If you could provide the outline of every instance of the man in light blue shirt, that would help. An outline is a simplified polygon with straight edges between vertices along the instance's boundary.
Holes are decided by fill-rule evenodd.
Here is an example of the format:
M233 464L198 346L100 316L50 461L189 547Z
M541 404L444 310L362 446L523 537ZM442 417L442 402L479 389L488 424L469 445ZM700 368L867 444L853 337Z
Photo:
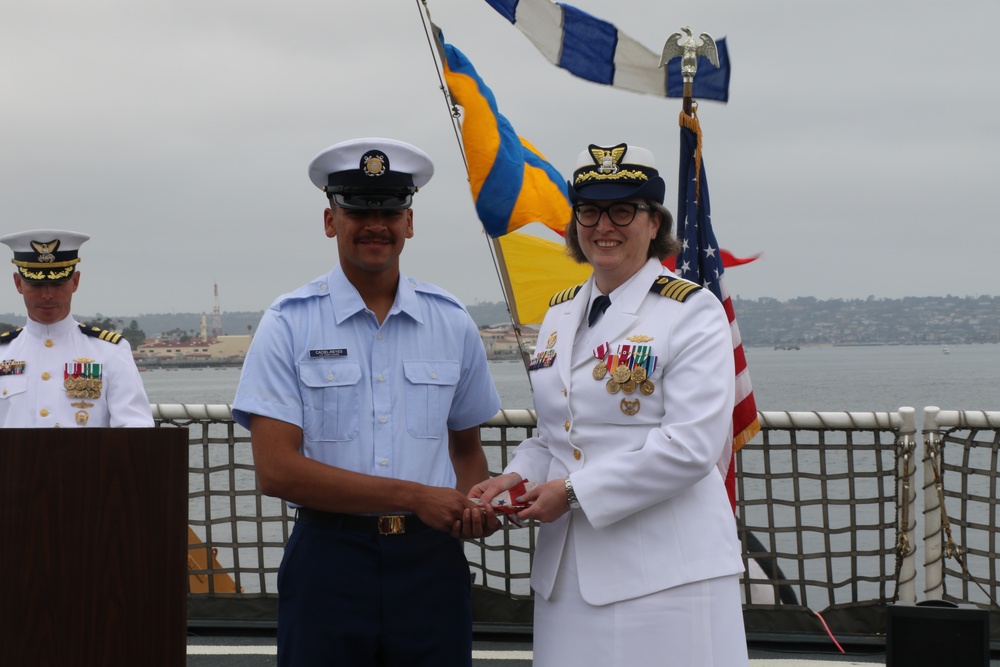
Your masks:
M460 302L438 287L400 275L399 258L404 242L413 235L412 195L430 179L434 169L429 157L414 146L390 139L370 138L341 142L321 152L309 166L310 179L327 194L331 206L323 212L326 236L336 238L340 263L327 274L276 300L263 317L247 356L233 408L235 421L249 428L260 491L286 500L298 514L279 572L278 664L300 666L338 664L357 666L471 665L470 577L461 538L481 536L497 529L497 518L465 497L472 486L489 475L478 428L500 408L477 328Z

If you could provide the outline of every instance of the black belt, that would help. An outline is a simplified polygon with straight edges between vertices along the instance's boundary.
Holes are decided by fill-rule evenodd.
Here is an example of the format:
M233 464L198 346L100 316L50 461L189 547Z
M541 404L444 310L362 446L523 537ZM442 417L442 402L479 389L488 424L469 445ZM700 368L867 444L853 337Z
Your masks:
M383 535L394 535L425 530L431 528L415 515L401 514L380 515L374 516L323 512L305 507L301 507L296 510L296 519L348 531L371 533Z

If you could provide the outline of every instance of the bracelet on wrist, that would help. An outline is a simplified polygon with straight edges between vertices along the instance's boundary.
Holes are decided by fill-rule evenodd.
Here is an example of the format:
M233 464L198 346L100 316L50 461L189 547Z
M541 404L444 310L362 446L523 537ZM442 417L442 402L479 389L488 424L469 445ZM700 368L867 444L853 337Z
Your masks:
M564 480L565 488L567 496L567 502L570 509L580 509L581 507L576 495L571 481L569 477L565 477Z

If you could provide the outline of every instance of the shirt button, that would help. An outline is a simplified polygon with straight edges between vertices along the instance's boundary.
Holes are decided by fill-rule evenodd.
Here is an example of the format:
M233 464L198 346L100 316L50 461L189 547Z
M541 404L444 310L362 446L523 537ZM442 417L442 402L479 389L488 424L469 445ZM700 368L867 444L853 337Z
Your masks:
M381 332L378 332L376 336L377 341L382 339L382 335Z
M563 388L562 392L564 396L568 396L568 392L566 388Z
M433 379L437 379L438 376L436 372L431 372L431 378Z
M573 456L574 455L574 460L580 460L582 455L580 451L581 450L574 450Z
M379 418L379 422L383 424L387 422L387 418L383 416Z
M384 467L388 465L388 459L384 458L382 458L381 460L380 458L379 464Z
M565 424L565 430L568 431L570 430L570 421L566 421Z
M44 372L41 377L42 380L45 381L49 380L51 377L49 373L48 372Z
M54 343L51 339L47 339L44 344L46 347L51 348L54 344Z
M324 283L319 286L320 290L324 291L328 289L328 285Z
M381 374L377 376L377 381L379 382L383 382L384 380L383 374L382 376Z
M327 376L327 380L329 381L333 381L334 379L334 375L331 373L330 372Z
M40 416L45 417L49 415L49 411L48 410L43 408L39 411Z

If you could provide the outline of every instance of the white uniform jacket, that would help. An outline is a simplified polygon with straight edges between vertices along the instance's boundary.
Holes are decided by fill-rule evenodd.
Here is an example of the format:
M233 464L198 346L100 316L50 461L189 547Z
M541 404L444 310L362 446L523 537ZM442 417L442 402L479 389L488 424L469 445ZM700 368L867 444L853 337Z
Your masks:
M569 476L581 506L541 528L530 579L535 592L548 600L558 571L571 521L582 596L589 604L600 605L630 599L686 583L739 573L744 570L734 517L717 463L731 434L734 397L734 359L729 323L720 301L708 290L692 289L682 301L650 291L659 276L668 276L683 292L692 285L669 272L653 258L629 281L613 294L610 309L580 339L598 346L607 342L609 355L631 350L651 371L652 392L611 393L607 385L610 375L595 380L598 353L573 356L578 328L587 329L586 316L594 283L592 276L571 299L550 307L539 332L537 348L530 372L538 421L538 435L521 443L505 472L518 472L522 478L541 482Z
M49 326L28 319L24 328L0 337L0 428L99 427L154 427L151 408L139 373L132 357L129 343L117 334L99 330L84 331L71 316ZM67 384L67 374L74 379Z

